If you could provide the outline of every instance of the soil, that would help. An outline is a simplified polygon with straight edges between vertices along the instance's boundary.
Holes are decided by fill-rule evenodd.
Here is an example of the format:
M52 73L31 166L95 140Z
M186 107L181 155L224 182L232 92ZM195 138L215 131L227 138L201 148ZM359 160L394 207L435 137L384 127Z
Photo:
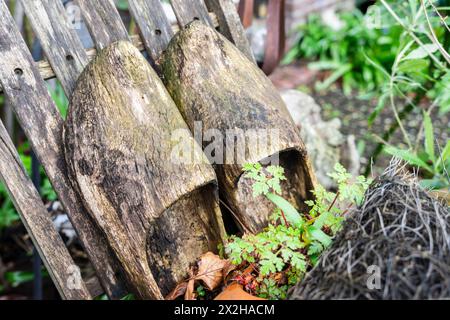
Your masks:
M348 135L353 134L356 138L358 144L358 148L362 157L362 171L368 165L374 150L378 143L376 136L381 137L386 130L396 121L391 105L387 105L374 122L371 128L368 128L368 119L377 104L377 99L366 100L353 96L346 96L340 89L335 87L331 90L321 93L316 92L312 94L318 104L322 106L322 116L327 120L338 118L342 121L342 126L341 130L343 134ZM442 149L448 141L450 134L450 115L440 115L438 108L434 108L431 115L434 128L437 146ZM422 112L429 106L426 100L421 105L421 109L415 109L409 114L405 118L402 123L412 142L413 146L417 144L416 138L421 126ZM391 157L383 152L376 162L372 164L374 173L380 173L386 168L390 161ZM406 144L400 129L398 129L389 141L393 145L407 148ZM419 143L423 146L423 137L419 139ZM400 110L402 107L401 103L399 103Z

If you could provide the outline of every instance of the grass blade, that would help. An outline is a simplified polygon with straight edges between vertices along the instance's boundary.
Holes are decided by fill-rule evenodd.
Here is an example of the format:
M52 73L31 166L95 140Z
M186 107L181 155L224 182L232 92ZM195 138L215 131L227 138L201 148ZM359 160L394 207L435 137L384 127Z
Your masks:
M424 111L424 121L425 141L425 150L429 157L433 162L434 165L436 162L434 143L434 131L431 119L428 113Z

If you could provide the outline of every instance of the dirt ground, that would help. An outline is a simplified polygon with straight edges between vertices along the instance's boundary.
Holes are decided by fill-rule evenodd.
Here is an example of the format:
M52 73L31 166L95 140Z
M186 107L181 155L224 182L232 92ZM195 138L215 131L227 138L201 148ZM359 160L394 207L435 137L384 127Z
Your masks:
M386 130L396 121L391 106L387 105L373 124L371 128L368 128L368 119L377 104L377 99L373 98L369 100L362 99L357 96L346 96L339 87L335 86L324 92L314 92L314 81L322 76L309 70L304 63L300 63L279 68L270 76L278 90L299 89L311 95L322 108L322 117L327 121L338 117L342 122L341 132L346 135L354 134L357 144L361 157L362 171L369 165L372 154L377 145L376 135L381 137ZM450 115L440 116L436 107L432 113L432 117L437 145L443 148L450 137ZM417 145L416 137L421 126L422 110L415 109L402 122L406 131L409 135L413 145ZM389 164L390 156L382 153L376 162L372 165L375 173L379 173ZM397 130L389 142L397 146L406 146L401 131ZM425 101L421 106L425 110L428 106ZM423 144L423 139L419 139L419 143Z

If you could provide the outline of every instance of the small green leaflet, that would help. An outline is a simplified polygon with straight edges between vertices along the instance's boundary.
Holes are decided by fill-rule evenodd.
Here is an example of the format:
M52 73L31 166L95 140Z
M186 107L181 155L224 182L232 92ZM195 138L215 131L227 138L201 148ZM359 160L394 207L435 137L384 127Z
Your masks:
M418 48L411 51L403 60L421 59L426 57L430 54L435 52L438 50L438 46L435 44L426 44Z

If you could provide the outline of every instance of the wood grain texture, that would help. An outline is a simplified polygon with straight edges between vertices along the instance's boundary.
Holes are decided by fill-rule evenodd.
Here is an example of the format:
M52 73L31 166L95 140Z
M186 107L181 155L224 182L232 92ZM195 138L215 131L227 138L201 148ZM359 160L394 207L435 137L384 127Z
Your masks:
M247 58L256 63L252 50L246 35L235 5L232 0L204 0L209 10L214 13L217 17L220 32L240 50L242 51Z
M242 164L246 162L256 162L278 154L281 164L286 168L288 180L283 186L283 195L302 209L307 209L303 201L312 197L309 191L313 189L315 179L300 135L279 94L269 79L242 53L224 37L214 30L198 22L193 22L173 38L162 58L162 69L166 86L180 110L187 124L194 130L196 121L202 121L204 134L216 129L222 134L224 158L222 163L215 166L221 192L225 201L233 210L243 229L257 232L267 225L267 219L274 208L262 198L253 199L250 181L242 177ZM227 130L239 130L237 138L244 142L241 158L233 157L238 150L234 137L227 138ZM257 137L261 139L274 133L274 139L254 141L255 130L264 130ZM205 141L203 147L207 148L212 142ZM205 153L211 158L210 151Z
M42 79L27 47L15 25L4 1L0 0L0 82L22 128L30 141L31 145L65 208L94 267L107 293L113 297L119 297L125 293L117 274L118 270L108 246L97 227L91 220L83 208L81 200L72 188L66 172L62 139L62 131L63 121L47 90L46 84Z
M51 0L21 0L28 18L29 19L35 33L39 39L46 56L61 83L67 96L71 95L78 77L88 62L88 57L80 40L74 29L69 25L62 2Z
M174 33L159 0L129 0L130 11L136 22L139 28L142 39L146 49L150 56L153 66L155 66L155 62L160 56L162 52L167 46Z
M90 299L91 297L82 279L76 279L77 283L70 281L73 276L73 271L76 266L62 240L60 236L54 228L49 214L43 204L39 194L28 176L26 171L21 162L20 158L1 121L0 122L0 176L15 206L18 211L22 221L33 241L58 291L63 299Z
M74 0L80 7L85 21L97 49L102 49L111 43L122 40L129 40L128 32L123 23L119 13L116 8L115 4L113 0L98 0L94 1L90 0Z
M196 20L202 21L204 23L209 26L213 26L212 20L211 20L207 9L203 0L171 0L171 4L180 26L183 27L193 21Z
M44 59L36 63L41 77L45 80L51 79L56 77L55 71L53 70L51 65L48 60ZM130 35L131 41L141 52L145 50L144 42L139 35ZM98 51L94 48L95 49L87 49L86 52L89 61L91 61ZM218 27L219 25L216 15L210 12L210 17L215 27ZM180 30L179 25L171 25L173 35ZM3 88L0 83L0 94L3 93Z
M138 297L146 299L160 299L181 280L185 277L190 264L195 262L201 254L209 250L215 251L224 234L218 202L215 174L199 146L193 139L182 117L160 79L137 49L129 42L122 41L114 43L101 51L81 76L71 101L64 131L66 158L72 178L76 185L90 214L105 234L126 273L129 286ZM173 153L176 142L172 136L174 132L183 133L182 145L191 146L194 162L179 163Z

